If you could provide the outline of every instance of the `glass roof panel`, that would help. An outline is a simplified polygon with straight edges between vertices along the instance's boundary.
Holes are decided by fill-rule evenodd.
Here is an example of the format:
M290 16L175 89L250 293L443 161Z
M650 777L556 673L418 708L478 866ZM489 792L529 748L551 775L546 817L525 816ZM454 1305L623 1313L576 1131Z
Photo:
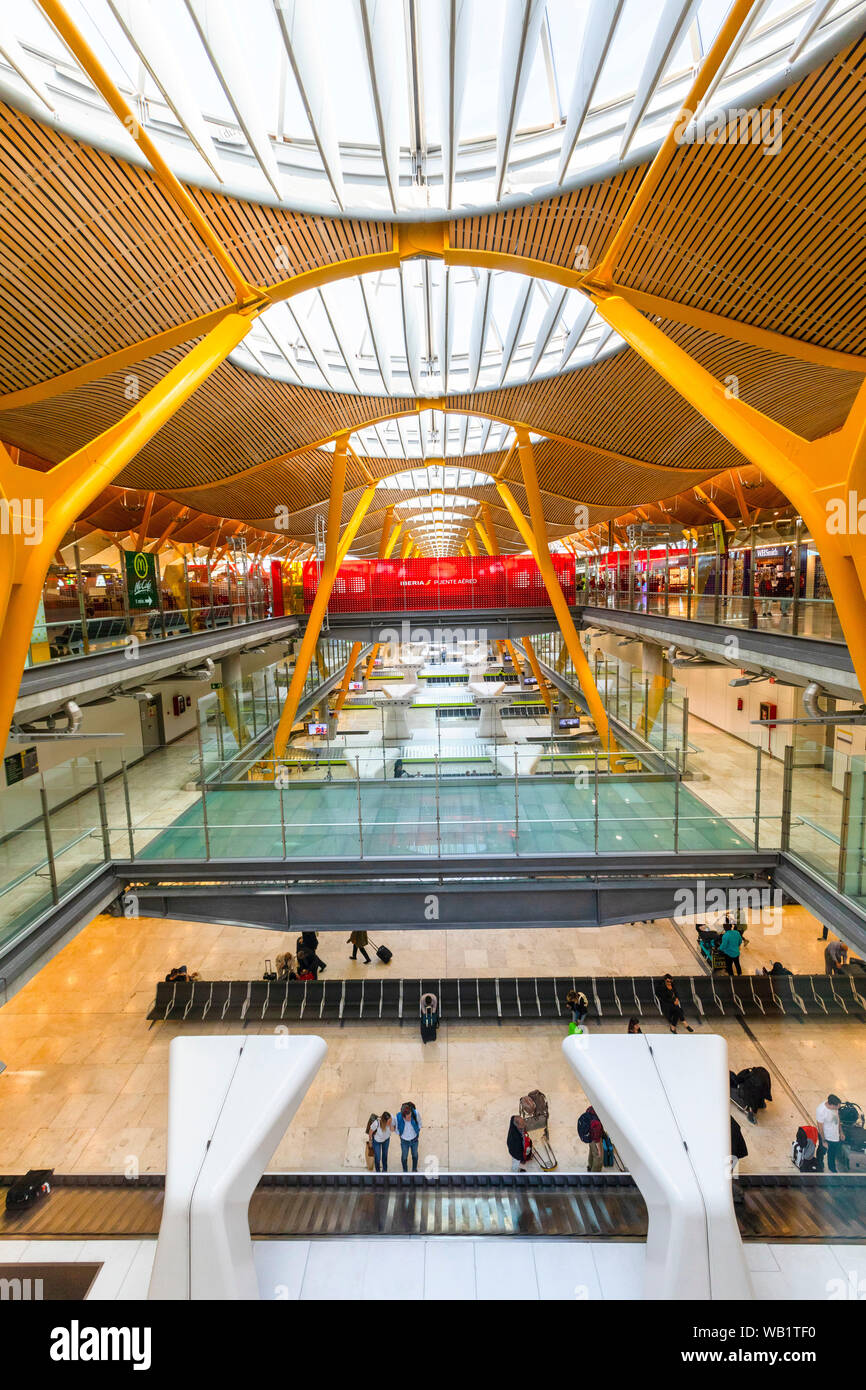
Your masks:
M593 310L587 319L588 302L577 290L561 291L559 287L508 271L483 273L426 259L405 263L403 276L395 269L337 282L323 290L310 290L265 310L230 359L250 371L310 386L373 395L442 396L536 380L604 358L624 345ZM488 283L487 330L476 375L472 358L473 329ZM561 302L554 321L547 324L548 310ZM582 330L572 341L571 330L585 317ZM443 323L445 342L439 341ZM450 343L447 363L445 343Z
M657 141L685 96L697 61L708 50L729 8L728 0L695 0L693 5L632 0L610 8L610 25L601 33L590 0L557 0L528 4L467 0L454 6L435 0L291 0L161 0L67 0L70 15L180 178L240 196L302 209L386 214L469 210L555 188ZM42 102L46 116L77 137L129 155L135 146L33 0L5 6L4 24L23 49L23 67L0 45L0 96L12 102ZM787 81L792 51L806 63L818 44L844 42L843 28L866 14L866 0L770 0L756 9L709 99L718 105L774 80ZM811 15L817 20L801 47Z

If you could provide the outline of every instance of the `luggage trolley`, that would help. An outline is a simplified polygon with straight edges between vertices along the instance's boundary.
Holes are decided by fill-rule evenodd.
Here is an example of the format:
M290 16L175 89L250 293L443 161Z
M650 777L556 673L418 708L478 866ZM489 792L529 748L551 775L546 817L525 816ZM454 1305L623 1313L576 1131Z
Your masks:
M538 1090L534 1090L519 1099L519 1114L524 1119L527 1133L539 1132L540 1136L539 1141L533 1141L531 1156L543 1171L548 1172L558 1168L557 1160L550 1144L549 1131L549 1105L546 1096Z

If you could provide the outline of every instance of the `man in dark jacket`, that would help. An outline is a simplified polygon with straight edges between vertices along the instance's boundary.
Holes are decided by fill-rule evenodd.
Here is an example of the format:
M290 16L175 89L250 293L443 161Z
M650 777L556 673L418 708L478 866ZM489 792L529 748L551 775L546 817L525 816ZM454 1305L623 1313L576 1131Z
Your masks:
M532 1149L531 1139L526 1130L525 1120L520 1115L512 1115L507 1136L507 1148L512 1160L512 1172L525 1171L525 1165L531 1155Z

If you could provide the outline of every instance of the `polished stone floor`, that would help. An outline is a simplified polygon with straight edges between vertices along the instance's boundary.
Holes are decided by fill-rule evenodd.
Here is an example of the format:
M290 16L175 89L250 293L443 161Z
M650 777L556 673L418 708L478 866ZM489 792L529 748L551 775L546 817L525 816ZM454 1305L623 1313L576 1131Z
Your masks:
M253 1241L253 1253L262 1300L467 1301L563 1301L636 1300L643 1297L644 1242L555 1240L508 1237L469 1238L449 1236ZM745 1244L744 1251L756 1300L842 1300L861 1297L866 1278L866 1245ZM146 1298L156 1247L154 1240L0 1240L0 1262L20 1265L24 1277L28 1263L93 1262L102 1266L87 1296L88 1301L132 1301Z
M96 917L0 1010L0 1171L9 1173L40 1165L70 1172L164 1172L169 1041L183 1031L182 1025L146 1023L157 982L173 964L185 963L206 978L255 978L286 943L281 933L172 921ZM272 1161L273 1170L328 1171L362 1167L364 1126L370 1113L413 1099L424 1120L421 1160L428 1170L497 1171L509 1167L504 1135L520 1096L537 1087L548 1095L551 1107L551 1140L562 1172L584 1169L587 1155L574 1126L586 1102L561 1054L562 1027L539 1023L493 1025L443 1024L436 1043L425 1046L411 1025L321 1025L315 1029L329 1044L325 1063ZM411 931L392 934L393 964L350 962L345 930L322 934L320 951L333 977L358 977L388 970L394 975L659 974L699 974L692 923L667 921L596 929ZM731 1068L765 1064L773 1075L774 1101L755 1127L742 1124L750 1151L742 1171L790 1172L790 1146L796 1129L829 1091L866 1102L866 1029L857 1021L721 1021L711 1025L728 1043ZM787 908L776 923L750 926L743 960L748 972L779 958L796 971L821 970L823 946L815 919L799 908ZM196 1033L240 1032L239 1024L196 1024ZM646 1032L664 1029L662 1019L647 1019ZM624 1029L624 1022L598 1024L601 1032Z

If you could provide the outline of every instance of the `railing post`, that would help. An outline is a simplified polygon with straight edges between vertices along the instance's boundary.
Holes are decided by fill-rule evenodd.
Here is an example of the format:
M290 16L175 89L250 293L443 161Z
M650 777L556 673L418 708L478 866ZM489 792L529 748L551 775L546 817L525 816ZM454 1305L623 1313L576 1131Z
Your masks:
M519 855L519 794L518 771L518 751L515 745L514 752L514 776L515 798L515 855Z
M599 851L599 766L598 750L594 750L594 795L593 799L594 805L594 853L597 855Z
M208 580L209 608L209 623L205 625L214 630L216 626L214 612L213 585L212 575L209 564L207 568Z
M284 808L284 788L281 780L278 787L279 793L280 816L282 849L282 857L284 861L287 859L287 849L286 828Z
M782 818L781 833L781 849L786 852L790 846L790 840L792 809L793 764L794 748L793 743L785 747L783 770Z
M675 751L674 801L674 853L679 853L679 793L680 783L679 750Z
M801 560L802 520L799 516L796 521L795 540L793 556L792 619L792 635L798 635L799 629L800 589L800 566Z
M83 585L83 578L80 560L80 552L77 540L73 546L73 552L76 571L76 584L78 595L80 620L82 631L82 646L84 654L89 654L90 648L87 620L86 600Z
M40 775L41 783L40 794L44 833L47 853L47 861L53 901L57 903L59 899L59 895L51 829L47 794L44 782L44 776Z
M188 629L192 635L193 627L190 586L189 579L189 571L187 558L184 553L183 558L185 603L186 605Z
M842 811L839 850L837 865L837 889L840 893L845 894L847 854L849 832L852 773L849 766L844 775Z
M362 819L362 808L361 785L359 762L359 754L355 758L357 787L358 824L359 834L359 857L364 858Z
M134 837L131 816L131 808L129 788L127 768L125 757L122 757L121 762L122 778L127 825L130 860L134 862L135 858L135 852Z
M102 763L101 759L96 759L94 764L96 777L98 803L102 833L104 857L108 862L111 858L111 847L107 813Z
M435 762L435 807L436 821L437 853L440 858L442 854L441 837L439 782L439 769L441 754L441 744L440 751Z
M754 847L756 851L760 849L760 819L761 797L762 757L762 749L759 744L756 748L755 806L754 815Z
M645 740L649 745L650 737L649 712L649 680L648 677L644 679L644 728L643 735Z
M203 749L200 724L197 724L197 730L200 765L200 779L202 791L202 805L203 829L205 844L205 855L206 861L210 859L209 825L207 816L206 795L206 775L204 766Z
M689 700L687 695L684 695L682 709L682 773L685 777L688 751Z

